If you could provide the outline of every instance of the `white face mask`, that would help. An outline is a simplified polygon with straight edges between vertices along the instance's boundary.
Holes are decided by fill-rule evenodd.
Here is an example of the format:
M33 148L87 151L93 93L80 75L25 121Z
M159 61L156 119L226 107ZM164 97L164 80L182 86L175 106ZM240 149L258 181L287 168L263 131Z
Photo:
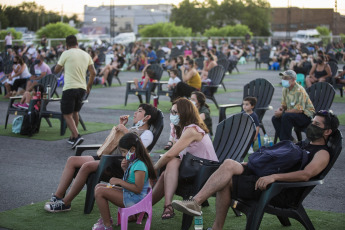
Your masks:
M138 128L142 126L147 122L143 121L145 119L145 116L143 119L137 122L134 126L134 127L138 129Z
M136 156L135 152L130 152L130 150L129 150L126 155L126 160L129 161L133 161L136 157Z
M177 126L179 124L180 120L179 116L177 113L176 115L170 114L170 121L172 124Z

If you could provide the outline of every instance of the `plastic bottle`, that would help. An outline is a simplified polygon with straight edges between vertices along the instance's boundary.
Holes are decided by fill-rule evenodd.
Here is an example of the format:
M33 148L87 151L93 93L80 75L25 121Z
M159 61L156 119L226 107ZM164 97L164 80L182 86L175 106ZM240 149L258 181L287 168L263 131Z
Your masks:
M203 222L202 211L200 216L195 216L194 219L194 229L197 230L203 230Z
M264 137L264 145L265 147L269 147L269 138L267 134L265 134Z
M47 85L47 91L46 89L47 93L46 91L47 95L47 99L49 100L50 99L51 89L50 85Z
M41 99L41 92L37 86L37 88L36 95L37 99Z

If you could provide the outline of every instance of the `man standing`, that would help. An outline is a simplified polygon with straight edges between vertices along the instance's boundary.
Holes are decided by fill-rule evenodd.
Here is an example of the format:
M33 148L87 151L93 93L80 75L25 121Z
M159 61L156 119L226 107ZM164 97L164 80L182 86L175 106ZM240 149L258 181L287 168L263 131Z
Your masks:
M285 140L293 140L292 135L292 127L306 128L310 123L315 111L314 107L308 95L303 87L296 83L296 73L292 70L288 70L279 74L282 78L282 85L283 87L281 107L277 110L276 110L272 119L273 124L280 141Z
M7 36L6 34L4 41L5 39L5 51L9 49L10 48L12 48L12 38L13 38L10 31L9 33L8 31Z
M70 129L71 133L68 143L72 144L72 150L84 140L78 132L79 112L81 108L84 95L89 94L96 74L91 56L84 51L78 48L77 38L73 35L66 36L66 44L67 50L62 53L54 71L55 73L59 73L64 67L64 84L61 102L61 110L68 127ZM86 73L88 69L90 73L89 81L86 87Z

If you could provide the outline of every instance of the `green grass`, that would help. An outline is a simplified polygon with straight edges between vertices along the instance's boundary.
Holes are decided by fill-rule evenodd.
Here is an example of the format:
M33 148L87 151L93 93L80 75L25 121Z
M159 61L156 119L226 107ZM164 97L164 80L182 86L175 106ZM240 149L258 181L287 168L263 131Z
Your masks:
M60 121L57 119L50 119L51 123L52 123L52 127L49 127L47 123L44 119L42 119L39 133L35 134L31 137L29 137L25 135L23 135L12 133L12 124L8 124L6 129L4 129L4 125L0 125L0 136L7 136L25 138L35 139L40 140L53 141L57 140L66 139L70 136L70 132L68 128L67 127L66 132L64 136L60 136ZM81 135L83 135L102 131L109 130L114 126L111 124L102 123L94 122L84 122L87 130L85 132L84 130L80 124L79 123L78 129Z
M345 125L345 114L339 114L341 115L337 115L338 119L339 119L340 125Z
M216 94L222 94L227 93L240 92L243 90L240 89L226 89L226 92L222 86L220 86L217 91Z
M345 103L345 97L341 97L340 95L336 94L334 98L333 102L338 103Z
M85 195L85 190L81 194L76 197L72 204L72 210L68 212L58 213L48 213L43 208L45 201L29 205L0 213L0 227L16 230L49 229L53 230L68 229L90 229L100 216L96 203L93 210L89 215L83 214L83 210ZM309 216L316 229L326 229L339 230L344 228L345 222L345 214L312 210L306 210ZM182 213L175 211L176 214L174 218L169 220L162 220L161 216L163 209L163 201L161 201L153 207L153 214L151 228L153 230L165 229L170 230L181 229ZM298 222L292 219L290 228L283 227L275 216L265 214L261 224L260 229L264 230L281 229L288 229L299 230L305 228ZM225 224L223 229L236 230L240 230L245 229L246 220L245 216L239 217L235 217L233 212L229 209ZM211 227L215 218L215 198L208 199L210 206L202 209L203 213L204 228ZM117 207L110 205L111 214L116 224L117 219ZM133 223L129 223L128 229L143 229L145 222L140 225ZM121 228L114 225L114 229L119 229ZM179 197L175 196L174 199L182 199Z
M137 103L128 103L127 106L121 105L117 105L102 107L102 109L122 110L134 111L137 110L138 107L140 103L139 104L139 100ZM159 100L158 109L159 109L164 113L168 113L171 108L171 103L172 102L168 101ZM215 105L211 102L207 104L210 106L211 116L219 116L219 112ZM226 110L226 113L227 115L237 113L241 111L241 108L239 107L235 107L237 108L231 108ZM227 92L229 91L228 89Z

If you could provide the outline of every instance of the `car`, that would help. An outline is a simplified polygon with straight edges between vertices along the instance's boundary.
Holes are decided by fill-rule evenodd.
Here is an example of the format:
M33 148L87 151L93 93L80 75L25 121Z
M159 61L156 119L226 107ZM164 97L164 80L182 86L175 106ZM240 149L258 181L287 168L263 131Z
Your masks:
M119 44L126 45L127 45L132 42L135 42L136 38L135 34L133 33L122 33L120 34L115 37L114 36L113 43Z
M297 42L306 44L307 43L317 43L321 41L321 39L320 35L316 29L312 29L308 30L298 30L296 34L292 39L293 41L297 41Z

